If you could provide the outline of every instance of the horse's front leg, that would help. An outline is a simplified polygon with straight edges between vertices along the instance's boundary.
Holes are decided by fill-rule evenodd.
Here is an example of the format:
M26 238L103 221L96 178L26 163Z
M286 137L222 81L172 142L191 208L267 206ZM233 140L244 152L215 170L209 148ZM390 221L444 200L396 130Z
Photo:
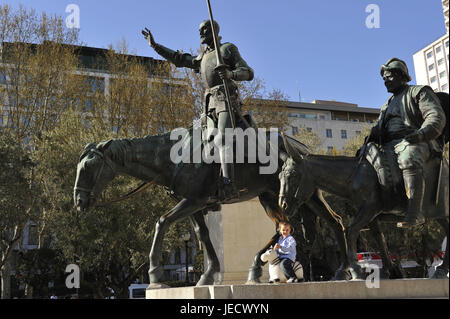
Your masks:
M210 285L214 284L214 275L220 272L220 263L210 238L208 229L205 222L204 215L205 209L190 216L191 223L192 223L198 239L202 242L204 249L205 253L204 257L206 258L207 263L207 267L200 279L197 283L197 286L206 285Z
M348 252L347 256L351 271L353 279L363 279L364 275L362 269L357 262L357 240L360 234L360 230L364 227L368 225L375 218L377 211L376 205L372 202L365 202L360 208L357 215L351 224L347 229L347 234Z
M149 258L150 260L149 276L150 282L150 288L158 288L162 287L161 282L163 275L163 268L161 264L161 252L164 235L170 225L179 219L187 217L197 212L205 207L205 203L190 199L183 199L167 213L160 217L155 227L155 232Z

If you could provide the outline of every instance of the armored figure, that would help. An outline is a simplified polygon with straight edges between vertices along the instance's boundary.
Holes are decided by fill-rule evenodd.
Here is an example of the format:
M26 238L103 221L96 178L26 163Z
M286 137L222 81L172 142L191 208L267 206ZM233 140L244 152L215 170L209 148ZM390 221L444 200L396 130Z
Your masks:
M407 216L402 226L407 227L422 224L425 220L422 214L422 207L425 188L425 180L423 174L423 168L425 164L431 157L436 155L441 156L442 150L442 145L438 140L441 136L446 122L446 118L438 97L429 86L407 84L411 79L405 62L396 58L392 58L382 65L380 72L388 92L393 94L382 107L378 121L371 131L368 140L380 145L396 158L397 163L402 173L408 202Z
M205 20L200 24L199 28L201 43L206 46L199 55L195 56L178 51L174 51L156 43L149 29L145 28L142 32L152 48L160 55L177 66L190 68L200 73L205 91L204 95L203 106L202 120L205 120L207 116L213 119L215 124L218 128L218 135L215 139L219 140L218 146L221 164L221 168L223 185L219 187L221 200L223 201L237 196L237 192L233 183L234 179L232 165L225 160L228 150L224 142L226 128L231 128L231 116L227 109L223 80L227 81L230 96L231 108L238 109L241 107L241 103L237 86L235 81L251 81L254 76L254 72L241 57L237 47L231 43L220 43L220 37L218 37L220 52L223 58L225 66L217 66L213 33L210 20ZM218 36L219 31L219 25L214 21L214 30Z

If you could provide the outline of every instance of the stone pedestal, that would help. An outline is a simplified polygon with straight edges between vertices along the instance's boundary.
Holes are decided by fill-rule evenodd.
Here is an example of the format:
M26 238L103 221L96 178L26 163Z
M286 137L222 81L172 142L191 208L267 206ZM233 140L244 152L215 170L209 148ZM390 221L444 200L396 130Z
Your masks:
M449 279L401 279L397 280L381 280L378 288L368 288L367 284L364 280L346 281L312 282L286 284L231 285L189 287L146 290L146 299L383 299L418 298L449 299Z
M227 285L236 284L243 284L247 281L248 271L253 261L255 255L271 238L275 232L275 225L266 214L257 197L249 201L227 205L222 205L221 211L215 212L209 212L206 219L212 241L221 264L221 275L216 279L216 283ZM264 265L263 272L262 282L269 282L268 265Z

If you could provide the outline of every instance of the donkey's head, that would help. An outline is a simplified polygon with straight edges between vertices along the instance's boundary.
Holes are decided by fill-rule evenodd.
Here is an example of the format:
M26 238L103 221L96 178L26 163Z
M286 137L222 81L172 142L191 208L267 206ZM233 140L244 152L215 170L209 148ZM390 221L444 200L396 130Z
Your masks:
M278 204L284 214L290 215L297 206L302 204L309 199L312 190L311 185L307 180L307 172L305 171L304 162L305 155L301 154L293 147L290 144L283 134L282 135L287 154L284 159L284 163L281 171L279 174L280 186L279 199Z
M115 176L115 165L105 153L105 151L112 141L110 140L99 144L89 143L84 149L80 157L77 167L77 173L74 188L74 204L78 211L86 212L93 208L98 196L106 186Z

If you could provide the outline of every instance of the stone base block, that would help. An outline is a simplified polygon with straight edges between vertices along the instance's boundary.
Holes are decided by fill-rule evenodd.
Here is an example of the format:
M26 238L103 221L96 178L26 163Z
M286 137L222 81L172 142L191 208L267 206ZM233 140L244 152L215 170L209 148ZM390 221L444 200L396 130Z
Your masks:
M146 299L386 299L390 298L394 299L403 298L449 298L449 279L400 279L398 280L381 280L378 288L368 288L365 280L345 281L313 282L286 284L229 285L224 285L193 287L170 288L158 289L146 289Z

